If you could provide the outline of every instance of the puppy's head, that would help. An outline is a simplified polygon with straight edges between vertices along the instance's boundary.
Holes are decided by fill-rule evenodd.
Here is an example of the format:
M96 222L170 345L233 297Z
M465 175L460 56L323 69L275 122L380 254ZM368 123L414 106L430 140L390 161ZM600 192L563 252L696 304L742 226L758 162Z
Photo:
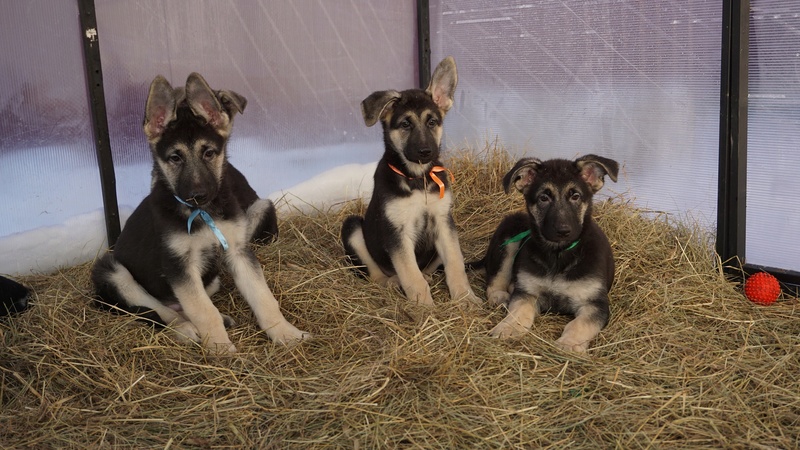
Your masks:
M200 74L193 73L187 78L185 87L173 88L163 76L157 76L151 84L146 105L143 128L149 143L154 162L153 183L163 181L176 196L196 206L202 206L212 201L216 197L226 162L226 144L231 132L234 113L242 113L247 103L245 98L232 91L213 91Z
M367 126L371 126L380 121L383 127L386 148L397 154L401 162L413 173L417 175L427 172L434 161L438 160L442 134L442 127L445 114L452 107L454 95L457 84L457 70L453 57L447 57L439 63L426 90L412 89L400 92L393 90L374 92L361 103L362 115Z
M563 248L578 240L582 232L584 224L590 216L593 195L602 188L606 174L616 183L618 172L618 163L610 159L594 155L586 155L573 161L554 159L543 162L535 158L523 158L503 177L504 191L509 192L512 186L523 193L531 220L531 227L545 242L550 244L555 248Z

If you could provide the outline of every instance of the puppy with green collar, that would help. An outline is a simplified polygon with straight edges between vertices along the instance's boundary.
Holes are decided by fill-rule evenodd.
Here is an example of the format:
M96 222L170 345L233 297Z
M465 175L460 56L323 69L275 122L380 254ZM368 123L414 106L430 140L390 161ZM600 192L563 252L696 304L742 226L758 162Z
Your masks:
M572 161L557 159L543 161L533 158L522 159L505 175L503 182L506 193L513 187L524 195L526 211L505 216L492 237L486 255L480 263L486 269L487 295L489 303L506 305L509 313L489 334L499 338L517 338L529 332L537 315L549 312L575 316L566 326L556 345L568 351L585 352L589 344L606 325L610 315L608 294L614 280L614 259L608 239L592 217L592 197L602 187L606 175L616 182L618 171L618 162L595 155L587 155Z

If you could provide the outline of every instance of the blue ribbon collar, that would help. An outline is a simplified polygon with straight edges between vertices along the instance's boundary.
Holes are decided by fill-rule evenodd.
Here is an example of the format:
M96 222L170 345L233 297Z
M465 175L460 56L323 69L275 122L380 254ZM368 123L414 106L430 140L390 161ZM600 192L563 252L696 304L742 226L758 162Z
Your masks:
M174 196L177 201L193 210L192 211L188 218L187 227L188 234L191 234L192 224L195 218L199 215L212 231L222 246L225 251L229 248L227 241L222 233L216 225L211 215L202 209L194 207L177 196Z

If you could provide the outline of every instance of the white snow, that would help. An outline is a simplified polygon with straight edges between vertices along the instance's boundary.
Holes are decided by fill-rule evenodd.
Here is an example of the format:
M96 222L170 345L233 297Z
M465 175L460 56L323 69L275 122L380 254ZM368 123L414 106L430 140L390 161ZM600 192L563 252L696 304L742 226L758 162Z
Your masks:
M100 205L97 168L69 160L57 169L68 176L23 176L13 173L14 164L6 158L0 158L0 178L24 180L16 183L3 183L3 206L13 219L0 222L0 274L21 275L36 273L50 273L60 268L91 261L106 250L107 245L104 214ZM244 173L250 183L263 198L265 192L271 192L267 197L275 202L279 216L292 213L304 213L341 207L346 201L361 197L368 198L371 194L376 163L348 163L329 168L325 166L351 160L378 159L382 150L380 144L354 144L311 149L295 149L283 152L271 152L266 157L262 151L250 151L254 143L244 141L231 151L231 162ZM148 191L150 186L150 164L135 164L116 168L119 207L122 225ZM48 161L53 152L64 152L63 148L30 149L26 157ZM278 187L294 181L294 185L284 189ZM333 159L329 155L338 153L342 157ZM265 164L264 158L269 158L269 164Z

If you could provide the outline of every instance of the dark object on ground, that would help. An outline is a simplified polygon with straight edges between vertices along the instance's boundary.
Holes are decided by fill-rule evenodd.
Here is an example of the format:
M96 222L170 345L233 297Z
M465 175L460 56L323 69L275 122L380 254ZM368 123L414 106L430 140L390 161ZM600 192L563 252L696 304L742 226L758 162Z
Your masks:
M28 306L29 289L17 282L5 277L0 276L0 316L4 316L24 311Z

